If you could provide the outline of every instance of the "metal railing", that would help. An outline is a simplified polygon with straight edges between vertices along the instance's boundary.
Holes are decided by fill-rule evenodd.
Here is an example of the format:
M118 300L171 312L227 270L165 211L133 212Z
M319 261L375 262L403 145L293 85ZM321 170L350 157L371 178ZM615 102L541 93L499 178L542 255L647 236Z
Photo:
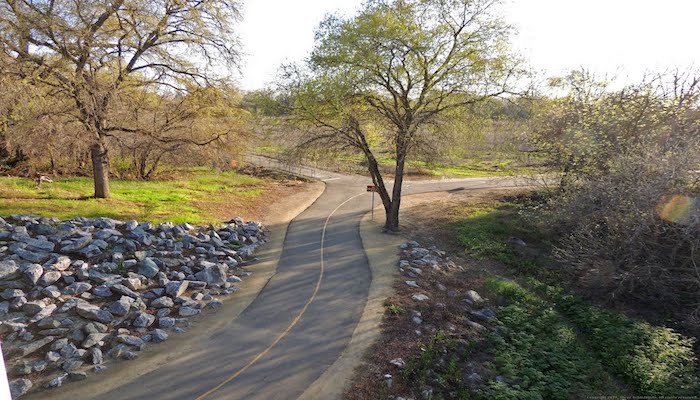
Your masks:
M338 174L320 169L315 166L308 166L282 158L279 159L271 157L250 153L248 153L243 156L245 161L251 164L271 169L277 170L304 177L323 180L340 176Z

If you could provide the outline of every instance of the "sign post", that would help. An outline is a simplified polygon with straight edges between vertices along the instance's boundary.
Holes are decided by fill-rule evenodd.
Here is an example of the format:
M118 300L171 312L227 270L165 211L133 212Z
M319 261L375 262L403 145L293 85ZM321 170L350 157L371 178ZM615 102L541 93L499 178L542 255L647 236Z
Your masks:
M373 222L374 212L374 208L375 194L377 190L377 187L374 185L367 185L367 190L368 192L372 192L371 214L371 218Z

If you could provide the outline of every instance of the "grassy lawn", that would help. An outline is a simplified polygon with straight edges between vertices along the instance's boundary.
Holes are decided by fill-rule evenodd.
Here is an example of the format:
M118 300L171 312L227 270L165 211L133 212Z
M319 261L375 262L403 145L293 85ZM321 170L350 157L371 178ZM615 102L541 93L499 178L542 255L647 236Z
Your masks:
M222 204L232 204L244 209L262 195L268 187L267 181L234 172L215 172L203 169L194 169L180 172L172 179L151 181L135 181L111 180L112 197L108 199L95 199L90 197L93 193L92 179L84 177L69 177L57 179L54 183L44 184L39 188L31 179L12 177L0 177L0 215L25 214L33 214L64 219L77 216L94 217L108 217L122 220L133 219L137 220L187 222L200 224L220 221L234 216L221 215Z
M499 327L489 338L489 350L495 372L517 381L518 385L492 384L486 398L522 399L529 398L566 398L562 393L575 393L579 396L594 395L620 395L620 389L637 395L652 396L684 396L700 394L700 373L694 348L694 338L685 336L665 326L656 326L592 304L562 288L561 278L548 259L549 246L547 239L518 214L518 204L506 201L487 204L470 204L463 208L456 224L459 242L469 254L478 259L495 260L507 266L514 281L501 278L490 278L486 285L487 295L499 304ZM520 248L509 243L513 236L524 240L528 246ZM599 385L600 382L619 382L619 385Z

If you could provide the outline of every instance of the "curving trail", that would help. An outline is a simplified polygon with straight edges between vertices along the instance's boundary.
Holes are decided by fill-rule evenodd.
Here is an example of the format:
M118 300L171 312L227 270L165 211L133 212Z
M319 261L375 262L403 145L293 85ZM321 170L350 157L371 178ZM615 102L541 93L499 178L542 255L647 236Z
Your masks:
M276 272L248 307L234 319L225 322L199 336L195 344L182 353L173 352L166 362L155 368L124 379L111 387L100 387L99 376L84 382L67 385L59 391L69 398L72 385L87 385L94 396L85 398L118 400L137 399L247 399L297 399L337 359L349 342L365 306L371 279L368 261L363 249L359 231L360 220L370 209L370 193L366 193L367 178L300 169L296 171L325 180L326 190L316 201L290 223ZM414 182L405 182L404 194L492 187L526 186L524 182L516 178L480 178L474 179ZM49 398L64 398L49 391L44 393ZM265 159L264 164L274 166L274 161Z

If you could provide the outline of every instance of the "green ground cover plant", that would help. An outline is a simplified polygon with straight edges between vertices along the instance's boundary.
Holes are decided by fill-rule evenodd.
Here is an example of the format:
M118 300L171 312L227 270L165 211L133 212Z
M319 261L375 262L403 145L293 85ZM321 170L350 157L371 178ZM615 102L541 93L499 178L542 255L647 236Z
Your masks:
M610 395L617 395L621 392L616 386L612 377L606 372L601 363L578 339L575 329L562 318L548 303L515 282L493 277L486 284L487 290L501 301L497 329L490 334L487 340L489 351L493 357L490 365L493 370L507 379L508 384L495 381L491 382L483 398L496 399L565 399L605 394Z
M534 279L529 279L529 284L540 295L556 304L557 310L570 321L575 324L578 330L588 339L589 347L608 368L643 395L670 396L694 395L700 393L700 376L697 367L697 358L693 351L694 340L664 326L654 326L590 304L576 296L567 294L559 287L544 284Z

